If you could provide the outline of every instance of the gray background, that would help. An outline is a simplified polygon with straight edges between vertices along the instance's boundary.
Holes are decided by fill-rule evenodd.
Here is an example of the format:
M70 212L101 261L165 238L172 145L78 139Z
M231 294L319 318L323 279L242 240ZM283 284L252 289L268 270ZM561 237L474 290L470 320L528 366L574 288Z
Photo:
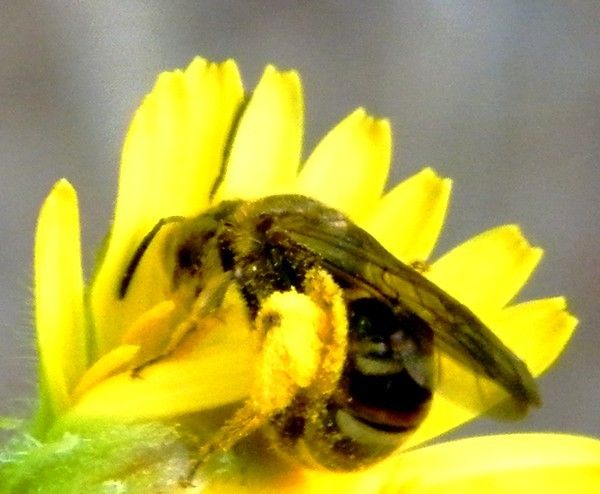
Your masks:
M306 150L331 126L358 105L365 105L372 113L391 117L396 142L392 183L428 164L456 180L453 202L438 254L483 229L500 223L519 222L532 242L546 248L544 261L520 299L565 294L582 323L560 363L541 382L545 406L521 424L478 423L461 431L556 430L600 434L600 394L598 306L600 290L598 198L600 155L600 1L511 1L477 2L432 0L408 2L313 1L85 2L53 2L9 1L0 3L0 349L0 415L26 410L34 381L35 354L33 350L30 297L32 238L39 204L57 178L68 177L80 194L87 265L109 222L115 190L120 147L130 116L160 70L185 66L196 53L215 60L233 57L239 61L248 88L253 86L266 62L299 69L303 78L307 110Z

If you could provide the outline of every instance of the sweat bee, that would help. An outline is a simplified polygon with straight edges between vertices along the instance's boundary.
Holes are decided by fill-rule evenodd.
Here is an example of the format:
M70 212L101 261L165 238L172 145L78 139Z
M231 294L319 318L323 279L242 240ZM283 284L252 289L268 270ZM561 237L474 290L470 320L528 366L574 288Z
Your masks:
M199 294L216 274L225 277L227 284L236 286L247 306L251 320L256 318L264 301L275 292L306 290L306 279L316 269L325 270L342 292L347 317L346 350L339 375L332 389L316 396L299 389L284 408L273 412L261 423L281 449L308 465L344 471L357 469L377 461L393 452L422 421L427 414L436 383L436 351L441 352L472 371L477 378L501 387L509 400L524 410L539 403L536 385L526 366L467 308L440 289L415 269L401 262L386 250L377 240L338 211L307 197L296 195L275 195L252 201L235 200L222 203L195 218L168 218L161 220L146 237L131 260L119 287L119 297L125 297L139 261L154 236L167 222L178 222L170 255L174 285L195 282Z

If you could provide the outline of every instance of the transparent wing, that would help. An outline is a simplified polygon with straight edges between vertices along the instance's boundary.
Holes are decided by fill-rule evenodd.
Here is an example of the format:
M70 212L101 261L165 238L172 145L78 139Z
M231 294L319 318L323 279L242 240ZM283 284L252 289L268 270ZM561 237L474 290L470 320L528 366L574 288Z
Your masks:
M484 409L487 395L498 397L498 388L505 390L512 399L515 410L525 411L530 405L539 405L539 396L535 382L525 364L512 353L472 312L413 269L401 262L388 252L369 234L352 223L340 214L315 202L312 209L304 207L301 211L288 210L277 217L265 233L273 242L302 248L319 257L322 265L338 278L354 285L358 284L377 297L383 298L400 310L408 310L424 320L432 327L436 340L436 347L455 360L457 366L441 366L442 379L442 387L447 389L449 394L461 395L452 398L471 408ZM472 387L464 381L467 369L472 377L474 370L479 376L473 378Z

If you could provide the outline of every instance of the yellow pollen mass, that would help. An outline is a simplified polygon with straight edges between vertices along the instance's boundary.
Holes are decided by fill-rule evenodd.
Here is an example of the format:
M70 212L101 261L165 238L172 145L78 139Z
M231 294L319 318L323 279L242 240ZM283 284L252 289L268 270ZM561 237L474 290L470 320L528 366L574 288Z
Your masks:
M258 406L266 412L280 409L288 405L298 388L304 388L310 385L319 366L322 343L318 336L318 329L321 325L322 311L308 296L294 291L273 293L262 306L257 319L257 330L264 335L263 348L253 395Z

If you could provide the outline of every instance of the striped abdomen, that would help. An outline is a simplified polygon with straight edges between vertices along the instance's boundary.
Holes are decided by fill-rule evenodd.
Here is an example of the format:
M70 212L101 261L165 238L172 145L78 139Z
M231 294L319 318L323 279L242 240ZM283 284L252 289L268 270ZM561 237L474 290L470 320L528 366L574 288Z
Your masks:
M394 451L402 442L422 421L428 410L432 395L433 359L433 332L424 321L409 313L396 313L388 303L371 297L363 297L348 302L349 330L349 346L343 374L333 395L315 404L299 393L292 405L272 419L272 424L284 450L311 466L317 465L333 470L353 470L377 461Z

